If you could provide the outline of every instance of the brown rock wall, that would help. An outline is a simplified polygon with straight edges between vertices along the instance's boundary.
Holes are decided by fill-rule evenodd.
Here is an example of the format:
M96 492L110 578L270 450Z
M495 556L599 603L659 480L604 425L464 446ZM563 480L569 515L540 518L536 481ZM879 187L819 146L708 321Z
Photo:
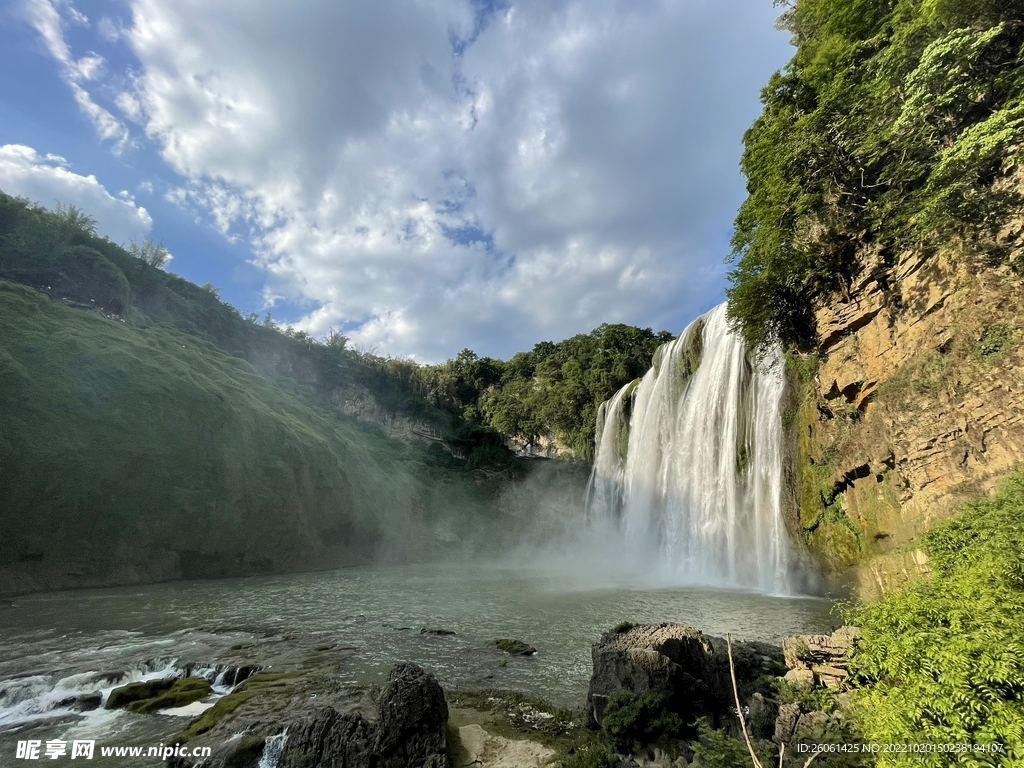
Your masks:
M989 492L1005 474L1024 461L1024 292L1021 278L1006 267L990 268L980 256L953 250L939 254L907 253L888 267L877 253L865 256L865 265L846 294L834 297L817 311L819 355L816 373L808 395L817 407L801 410L808 439L802 472L830 470L836 499L859 534L860 555L846 573L832 573L836 581L847 581L864 595L876 594L927 570L927 559L913 544L921 534L952 514L963 500ZM816 522L820 517L801 509L800 520ZM814 529L804 530L814 550Z

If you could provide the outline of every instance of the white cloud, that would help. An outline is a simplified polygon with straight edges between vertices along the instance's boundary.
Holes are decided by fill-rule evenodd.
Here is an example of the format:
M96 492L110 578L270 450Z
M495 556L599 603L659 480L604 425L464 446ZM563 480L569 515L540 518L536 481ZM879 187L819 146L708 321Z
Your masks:
M679 328L721 291L724 245L743 186L736 167L742 132L757 113L757 89L788 54L784 39L772 30L772 5L752 0L664 0L561 2L526 0L487 16L468 0L357 3L220 0L133 0L131 26L121 32L140 64L118 104L155 139L165 161L189 181L171 195L181 206L207 210L222 233L249 238L267 275L266 294L310 307L301 324L316 334L343 325L356 341L393 353L438 360L465 346L502 356L544 338L561 338L608 321Z
M102 77L105 63L103 57L91 51L76 59L64 36L64 29L69 24L84 26L88 24L88 19L73 6L71 0L23 0L22 11L25 19L41 36L49 54L57 61L63 78L71 89L76 102L93 124L100 138L113 141L118 152L126 146L130 138L127 128L109 111L95 102L91 94L81 84Z
M74 205L96 219L98 232L118 243L126 243L132 240L140 241L152 229L152 220L145 208L136 205L132 196L125 191L113 196L92 175L84 176L72 172L64 158L51 154L43 155L24 145L9 144L0 146L0 189L8 194L27 198L52 208L58 201L65 205Z

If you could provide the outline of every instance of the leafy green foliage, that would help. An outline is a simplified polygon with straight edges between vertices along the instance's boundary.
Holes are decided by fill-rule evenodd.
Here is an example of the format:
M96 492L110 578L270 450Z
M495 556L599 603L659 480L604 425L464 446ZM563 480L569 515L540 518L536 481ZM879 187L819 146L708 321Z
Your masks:
M994 0L798 0L782 15L781 23L792 32L797 51L785 70L773 76L761 95L765 110L746 134L742 167L748 179L748 197L737 214L730 290L730 316L751 345L762 346L772 339L806 344L814 335L813 301L847 285L857 268L859 248L876 248L890 263L905 247L933 247L952 237L978 241L998 256L992 238L1022 199L1020 188L1004 181L1024 147L1024 7Z
M53 214L58 226L69 233L77 232L89 236L95 236L97 232L97 222L95 218L85 213L72 204L66 206L57 201Z
M656 349L673 338L672 334L622 325L603 324L589 334L581 334L558 343L546 342L536 345L531 352L519 353L500 366L500 377L495 386L482 391L477 404L485 421L501 433L531 440L551 433L571 447L578 457L587 458L593 456L597 409L600 404L624 386L646 373Z
M398 375L391 362L348 349L346 337L333 333L323 345L301 332L278 328L268 314L261 325L257 313L243 314L220 300L213 285L197 286L157 267L165 264L166 249L150 240L124 248L96 235L94 221L73 207L55 211L0 193L0 278L42 289L52 297L116 315L134 327L164 326L206 340L228 354L251 362L257 369L282 381L315 381L316 396L329 400L333 391L354 386L367 387L381 406L400 413L408 413L444 432L451 425L451 416L430 405L412 390L408 378Z
M700 719L697 724L699 739L692 744L694 760L692 764L701 768L748 768L752 763L747 746L744 742L710 726L705 719ZM777 753L773 754L772 746L762 744L755 750L763 765L774 765L777 761Z
M132 256L157 269L162 269L170 259L170 254L162 242L156 243L148 236L141 244L132 240L127 250ZM208 283L201 288L212 291L216 296L216 290L211 290L212 286Z
M104 574L128 560L144 570L167 561L165 577L235 575L336 565L367 560L384 541L420 557L437 545L432 527L443 514L466 540L481 539L498 485L479 482L444 450L424 451L396 442L341 416L323 401L284 389L244 360L226 354L205 341L165 327L140 328L66 306L41 292L0 280L0 324L6 329L0 342L0 507L0 561L87 562L88 573Z
M166 248L148 239L125 249L96 235L95 221L73 207L54 211L0 193L0 278L43 289L52 296L114 314L139 327L164 326L207 340L228 354L247 360L267 375L313 382L316 396L329 400L334 392L356 386L369 388L380 406L427 423L463 456L470 466L509 466L512 457L504 446L505 436L517 436L528 440L553 433L584 457L592 453L597 405L647 370L656 347L673 337L669 333L609 324L559 343L543 342L507 362L477 355L468 349L441 365L429 366L351 349L345 336L333 332L323 344L304 332L278 326L270 314L242 313L219 299L217 289L209 283L199 287L163 270L168 257Z
M981 334L972 351L972 357L984 364L991 364L1001 358L1015 340L1016 334L1011 326L1000 323L991 323L984 326Z
M638 751L646 745L665 742L678 738L684 730L684 724L678 714L670 710L661 696L650 692L638 695L626 690L615 692L608 702L602 723L602 729L616 751L627 754Z
M884 765L996 765L1024 759L1024 644L1020 632L1024 598L1024 473L1017 473L1005 482L997 495L968 504L959 515L926 535L924 542L934 572L931 577L860 611L856 618L863 631L851 664L862 686L856 699L867 738L880 743L931 743L1004 744L1005 753L993 755L983 753L888 756Z
M560 768L616 768L620 762L616 756L612 747L608 742L603 733L583 729L579 729L582 733L576 735L575 743L570 746L559 751L552 763Z

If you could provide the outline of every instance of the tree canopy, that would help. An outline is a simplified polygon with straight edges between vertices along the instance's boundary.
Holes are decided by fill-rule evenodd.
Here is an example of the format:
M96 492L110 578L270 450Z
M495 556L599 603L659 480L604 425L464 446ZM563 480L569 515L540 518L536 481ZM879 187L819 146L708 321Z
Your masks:
M890 264L904 248L930 248L953 237L978 243L996 260L1012 258L995 237L1021 199L1020 184L1009 183L1024 144L1024 5L998 0L797 0L787 5L779 23L793 34L796 53L785 69L775 74L762 92L763 113L745 135L742 168L748 180L748 196L736 217L730 290L730 317L750 344L762 345L769 341L806 342L813 338L813 303L846 285L858 268L858 255L874 248Z

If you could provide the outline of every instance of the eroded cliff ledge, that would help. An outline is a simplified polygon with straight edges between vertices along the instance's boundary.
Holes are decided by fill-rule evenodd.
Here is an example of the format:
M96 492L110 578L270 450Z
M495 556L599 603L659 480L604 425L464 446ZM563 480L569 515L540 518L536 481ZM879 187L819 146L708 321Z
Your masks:
M794 393L788 418L793 447L794 526L833 583L848 585L865 598L875 595L928 570L927 560L914 541L937 522L950 516L962 501L989 493L1001 478L1024 459L1024 296L1021 276L1008 266L992 267L984 254L956 246L936 253L907 252L887 265L878 253L864 256L864 265L847 292L817 309L817 355L791 355L789 367ZM1003 230L1002 247L1020 250L1020 226Z

